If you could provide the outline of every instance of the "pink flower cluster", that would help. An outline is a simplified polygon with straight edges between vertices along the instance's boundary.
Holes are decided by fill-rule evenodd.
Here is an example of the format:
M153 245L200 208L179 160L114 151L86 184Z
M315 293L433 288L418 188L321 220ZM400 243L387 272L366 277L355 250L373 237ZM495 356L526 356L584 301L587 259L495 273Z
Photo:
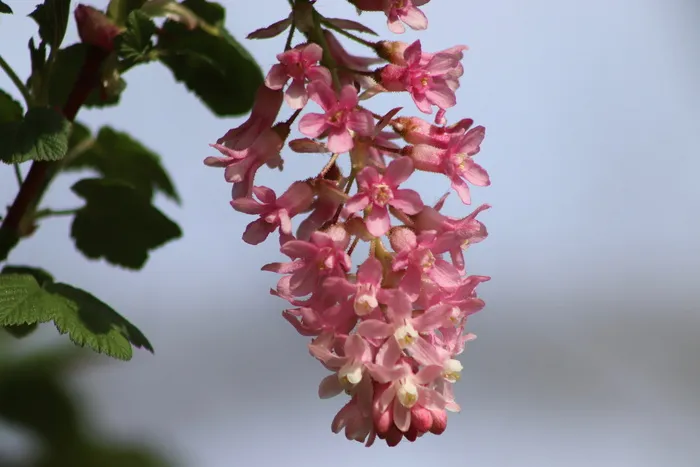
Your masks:
M475 288L490 277L467 274L463 253L468 247L485 239L488 231L476 217L489 206L484 204L462 219L441 213L447 194L431 206L425 204L418 192L403 186L416 170L444 175L465 205L471 203L470 186L489 186L488 173L474 160L486 131L468 118L447 126L446 112L455 105L465 45L434 53L423 52L420 41L410 44L393 41L368 42L354 34L373 32L355 21L322 17L311 0L296 0L292 16L250 34L254 38L274 37L291 28L286 50L277 56L279 63L271 67L248 120L211 145L223 156L205 158L205 164L225 168L225 179L233 185L233 209L258 217L246 227L243 241L258 245L278 230L281 252L289 261L264 265L263 270L282 274L273 293L291 304L282 315L301 335L313 338L308 350L331 372L319 385L320 398L345 394L350 397L332 421L332 431L370 446L378 437L392 447L405 438L411 442L426 433L441 434L447 426L447 411L459 411L452 386L459 380L462 365L457 358L473 335L465 332L467 317L485 307ZM279 197L271 188L255 185L255 175L262 166L281 167L284 143L295 153L331 153L325 167L317 174L294 183ZM385 12L391 32L403 32L403 22L414 29L426 29L428 20L418 8L429 0L350 0L360 10ZM381 116L367 109L364 102L380 92L407 92L420 112L431 115L437 107L435 122L400 114L401 107ZM371 48L376 57L368 58L351 55L332 32L337 30ZM288 119L277 121L284 101L294 111ZM351 171L344 175L337 161L342 155L349 158ZM294 46L291 41L294 28L304 34L304 41ZM368 242L368 253L360 255L355 251L359 241ZM295 120L302 137L288 141ZM311 100L321 109L312 109Z

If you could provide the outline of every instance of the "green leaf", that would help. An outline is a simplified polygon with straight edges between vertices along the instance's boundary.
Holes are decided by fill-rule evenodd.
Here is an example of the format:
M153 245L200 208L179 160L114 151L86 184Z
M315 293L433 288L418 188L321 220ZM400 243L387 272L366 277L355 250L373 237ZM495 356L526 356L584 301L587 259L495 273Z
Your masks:
M132 345L138 348L144 348L153 353L153 348L145 336L133 325L109 306L95 297L90 293L63 283L53 283L46 286L48 292L65 299L66 307L61 314L57 314L54 319L55 324L60 333L68 333L71 340L79 346L89 346L94 350L124 360L129 360L132 356Z
M144 335L134 326L110 307L89 293L66 284L53 282L48 274L40 270L30 270L25 274L12 272L28 268L14 267L3 271L0 275L0 325L7 326L40 323L53 320L60 333L68 333L71 340L79 346L89 346L94 350L122 360L129 360L132 356L132 345L139 348L143 347L152 352L153 348ZM40 284L35 277L38 273L44 282Z
M42 40L51 46L53 50L57 50L62 42L65 35L69 16L70 0L44 0L44 3L37 6L33 12L28 15L39 25L39 34Z
M117 37L116 44L116 49L120 57L124 60L126 69L138 63L153 60L149 55L153 48L151 39L157 28L154 22L143 11L135 10L129 14L126 25L126 30Z
M43 287L45 285L54 282L54 279L52 275L43 269L26 266L18 266L6 265L0 272L0 274L10 274L29 275L33 276L39 285Z
M1 1L0 2L0 13L7 14L12 14L13 12L9 5Z
M22 120L23 112L22 106L7 93L0 89L0 124L11 122L16 122Z
M0 139L3 143L0 147L0 160L7 163L20 163L29 160L51 161L60 160L66 155L71 125L62 115L50 108L31 108L21 121L0 124Z
M130 13L142 7L146 0L111 0L107 8L107 16L118 26L125 26Z
M224 28L225 11L221 5L203 0L185 0L182 4L207 23L216 27L218 34L213 34L201 28L190 30L184 25L171 20L166 21L162 29L157 46L160 60L171 70L176 80L184 83L215 114L219 116L242 115L251 109L256 91L263 81L263 76L259 67L251 56Z
M83 179L73 185L72 190L79 196L86 200L86 205L78 211L74 218L71 230L71 235L75 242L77 249L90 259L103 258L110 263L132 269L141 269L147 260L149 252L182 235L180 227L152 205L149 199L129 184L121 180L101 179Z
M87 46L82 43L77 43L58 51L52 68L51 79L49 85L49 104L53 106L61 108L65 105L78 77L80 71L85 61ZM100 89L94 89L84 103L85 108L114 106L119 102L120 92L112 94L103 95ZM119 85L122 89L126 84L122 78L119 78ZM30 80L33 79L36 74L33 74Z
M125 133L119 132L109 127L102 127L99 132L95 141L89 148L67 164L66 170L74 170L88 168L95 169L105 178L123 181L131 186L148 199L152 199L154 191L159 191L176 202L180 200L175 188L167 173L161 164L159 156L145 147Z

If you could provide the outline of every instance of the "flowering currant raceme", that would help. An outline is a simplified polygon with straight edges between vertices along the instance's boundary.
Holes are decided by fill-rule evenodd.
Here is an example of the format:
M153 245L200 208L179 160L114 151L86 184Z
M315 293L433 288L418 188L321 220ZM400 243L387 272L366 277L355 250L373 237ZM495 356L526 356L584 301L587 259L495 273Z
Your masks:
M460 411L454 391L464 367L457 358L475 336L465 331L469 317L486 306L475 290L490 277L468 273L464 251L488 237L485 225L476 217L491 207L487 203L457 217L445 213L446 194L435 201L426 199L433 193L411 189L414 173L447 181L463 204L472 204L471 187L489 186L489 174L472 159L479 153L486 130L467 117L448 125L447 114L455 109L466 47L460 44L437 52L424 52L421 42L369 41L359 35L376 33L356 20L325 17L320 10L324 2L296 0L283 19L251 33L248 38L268 39L288 31L286 44L260 87L249 119L211 144L221 155L206 157L205 165L224 168L224 179L233 185L231 207L240 213L254 216L243 232L243 241L258 246L274 235L279 240L280 252L289 260L263 265L262 270L281 274L272 293L290 304L281 314L303 337L312 338L307 350L331 373L321 379L318 390L320 398L347 397L331 423L332 431L369 446L379 439L394 447L404 439L411 442L428 433L439 435L447 428L447 413ZM402 34L407 26L415 30L427 30L428 20L420 8L429 0L349 0L358 10L385 13L389 31ZM297 154L314 154L326 159L321 169L277 191L254 180L263 166L282 169L284 147ZM373 97L382 93L398 93L421 114L436 114L432 122L404 112L400 106L384 114L371 106ZM351 55L338 38L342 35L369 48L371 57ZM300 135L290 139L293 129ZM356 248L364 241L368 248Z

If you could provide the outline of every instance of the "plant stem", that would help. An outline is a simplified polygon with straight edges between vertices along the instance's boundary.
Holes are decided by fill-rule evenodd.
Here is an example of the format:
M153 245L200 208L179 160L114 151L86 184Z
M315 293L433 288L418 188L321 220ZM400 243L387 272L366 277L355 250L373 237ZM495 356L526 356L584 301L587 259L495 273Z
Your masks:
M6 61L5 61L0 54L0 66L20 92L22 95L28 109L33 106L33 100L31 95L28 89L19 77Z
M292 23L289 29L289 31L285 45L285 51L291 50L292 46L292 42L294 34L296 28L294 23Z
M339 156L339 153L333 153L330 159L324 167L320 173L318 177L320 179L324 178L333 165L337 160Z
M39 219L48 217L61 216L68 216L76 214L80 208L73 208L75 209L58 210L46 209L38 210L35 216L35 219Z
M20 167L18 163L13 163L15 175L19 186L20 187L21 187L23 183L23 176Z
M321 21L323 25L354 41L372 49L376 51L376 44L372 42L368 41L345 30L334 25L325 18L322 18Z
M25 233L32 230L32 226L26 226L26 217L35 210L52 179L58 172L60 168L60 161L34 161L21 187L0 226L0 236L3 240L0 244L0 261L4 261L11 250ZM64 107L62 113L67 120L73 121L78 111L94 88L99 84L101 67L109 53L97 47L90 47L87 52L85 61ZM12 242L6 239L12 237Z

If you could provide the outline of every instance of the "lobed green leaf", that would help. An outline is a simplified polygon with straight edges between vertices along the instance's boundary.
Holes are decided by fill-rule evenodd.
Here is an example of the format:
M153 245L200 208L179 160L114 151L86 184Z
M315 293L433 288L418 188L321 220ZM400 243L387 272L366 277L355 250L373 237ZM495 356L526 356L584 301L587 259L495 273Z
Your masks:
M71 229L71 235L78 250L90 259L104 258L109 263L131 269L141 269L147 260L149 252L182 235L180 227L151 204L151 200L141 192L125 181L116 179L84 179L77 182L71 189L86 202L85 206L78 210L74 218Z
M71 125L61 114L50 108L32 108L26 114L22 120L0 123L0 139L3 143L0 147L0 160L6 163L21 163L29 160L50 161L60 160L66 155Z
M0 124L20 121L24 113L21 104L12 98L9 94L2 90L0 90Z
M212 27L189 29L186 25L170 20L166 21L159 36L157 48L161 62L170 69L176 80L182 82L215 114L219 116L242 115L251 109L256 91L263 81L263 75L258 65L248 52L238 43L224 27L225 11L221 5L203 0L185 0L182 4L205 22Z

